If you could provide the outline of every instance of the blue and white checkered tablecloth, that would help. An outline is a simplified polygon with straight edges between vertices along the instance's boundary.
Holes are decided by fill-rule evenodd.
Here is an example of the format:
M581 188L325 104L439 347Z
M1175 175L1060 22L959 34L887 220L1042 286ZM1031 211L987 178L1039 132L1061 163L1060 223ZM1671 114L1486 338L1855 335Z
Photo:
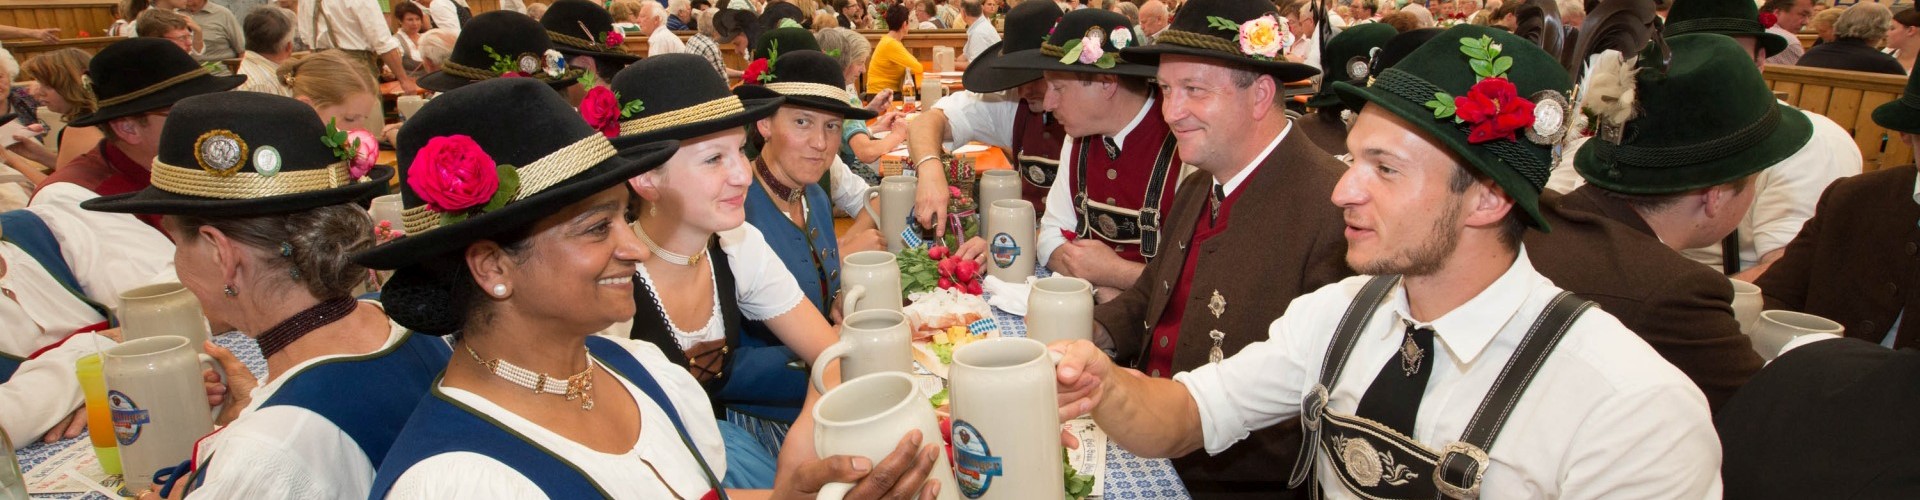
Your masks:
M239 333L229 333L214 337L212 342L233 352L236 357L246 365L256 378L265 380L266 376L266 362L253 340ZM38 443L23 447L16 451L16 457L23 471L29 471L66 448L86 442L88 436L84 434L79 437L51 443ZM104 500L109 498L98 494L77 495L73 494L32 494L33 499L57 499L80 498L89 500L100 499Z

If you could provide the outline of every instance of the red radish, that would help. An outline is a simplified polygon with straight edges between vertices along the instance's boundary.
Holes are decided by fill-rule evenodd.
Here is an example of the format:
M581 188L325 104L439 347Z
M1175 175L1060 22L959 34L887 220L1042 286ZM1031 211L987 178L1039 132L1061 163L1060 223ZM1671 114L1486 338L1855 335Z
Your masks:
M949 252L946 246L933 246L928 251L929 258L937 261L945 258Z
M938 280L938 288L954 288L954 283L945 277L940 277Z
M967 292L974 295L979 295L983 293L983 290L981 284L977 282L972 283L967 283Z
M971 281L972 278L978 270L978 266L975 262L968 260L964 260L957 266L959 274L967 277Z

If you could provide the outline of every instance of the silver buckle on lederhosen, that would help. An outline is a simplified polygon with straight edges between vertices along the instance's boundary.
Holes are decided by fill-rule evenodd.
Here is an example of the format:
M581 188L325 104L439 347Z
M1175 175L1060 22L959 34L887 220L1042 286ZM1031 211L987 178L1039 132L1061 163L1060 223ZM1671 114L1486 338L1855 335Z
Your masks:
M1158 247L1160 228L1158 223L1160 211L1157 207L1158 200L1150 200L1147 206L1142 208L1139 213L1138 223L1141 231L1140 246L1140 252L1143 257L1151 259L1156 256Z
M1016 159L1023 181L1038 187L1050 188L1057 178L1058 166L1058 161L1042 157L1023 155L1019 155Z
M1478 498L1482 479L1491 459L1487 452L1476 446L1463 442L1455 441L1449 443L1443 448L1441 458L1437 464L1433 477L1437 489L1444 495L1451 498L1466 499Z

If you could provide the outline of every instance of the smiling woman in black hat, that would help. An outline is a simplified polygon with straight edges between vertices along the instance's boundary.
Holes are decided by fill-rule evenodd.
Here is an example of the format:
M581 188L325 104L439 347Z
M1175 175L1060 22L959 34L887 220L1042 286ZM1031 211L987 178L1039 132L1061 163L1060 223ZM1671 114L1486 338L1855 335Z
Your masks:
M450 353L445 344L392 325L377 304L353 300L350 292L368 278L366 269L346 260L346 255L372 246L372 225L354 200L382 192L393 173L330 136L310 107L294 99L253 92L224 92L183 99L174 107L153 166L153 185L139 192L98 198L82 203L87 209L110 212L163 214L163 227L176 244L174 260L180 281L196 296L211 321L232 325L258 342L269 369L265 385L247 392L252 377L243 370L230 370L228 383L237 399L227 404L226 414L239 416L201 445L190 466L175 471L196 470L196 498L328 498L364 495L396 431L391 425L408 415ZM208 348L230 367L240 366L223 349Z
M398 268L383 294L396 321L419 332L454 336L454 357L401 432L375 480L371 498L724 498L718 489L727 469L719 431L699 383L649 343L593 335L634 315L633 279L636 264L652 256L632 232L620 228L630 195L622 183L670 158L678 147L670 142L634 148L620 157L603 134L584 123L562 98L536 82L518 78L482 82L449 92L431 102L402 128L399 144L407 236L354 257L373 268ZM840 458L797 469L786 493L809 492L826 480L858 479L852 458ZM892 474L932 463L883 463L867 467ZM474 117L514 117L509 121Z

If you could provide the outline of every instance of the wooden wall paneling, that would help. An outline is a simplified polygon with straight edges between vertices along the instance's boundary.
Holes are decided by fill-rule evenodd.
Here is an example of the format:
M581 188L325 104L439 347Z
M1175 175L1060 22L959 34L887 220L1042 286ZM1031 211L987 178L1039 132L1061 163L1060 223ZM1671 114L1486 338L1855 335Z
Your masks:
M1792 104L1803 110L1818 113L1825 114L1830 104L1829 100L1833 89L1826 86L1804 86L1797 101Z
M1905 164L1905 160L1889 165L1885 163L1885 144L1887 140L1887 130L1871 120L1871 112L1879 106L1896 99L1897 95L1883 92L1863 91L1859 106L1855 113L1854 125L1849 128L1862 155L1864 171L1871 171L1888 166Z
M1856 122L1861 106L1861 99L1864 93L1860 88L1835 88L1832 95L1829 106L1825 115L1841 127L1851 132L1855 132Z
M1784 93L1785 97L1781 99L1790 104L1796 103L1799 99L1802 88L1802 84L1797 82L1782 82L1775 85L1772 89L1777 93Z

